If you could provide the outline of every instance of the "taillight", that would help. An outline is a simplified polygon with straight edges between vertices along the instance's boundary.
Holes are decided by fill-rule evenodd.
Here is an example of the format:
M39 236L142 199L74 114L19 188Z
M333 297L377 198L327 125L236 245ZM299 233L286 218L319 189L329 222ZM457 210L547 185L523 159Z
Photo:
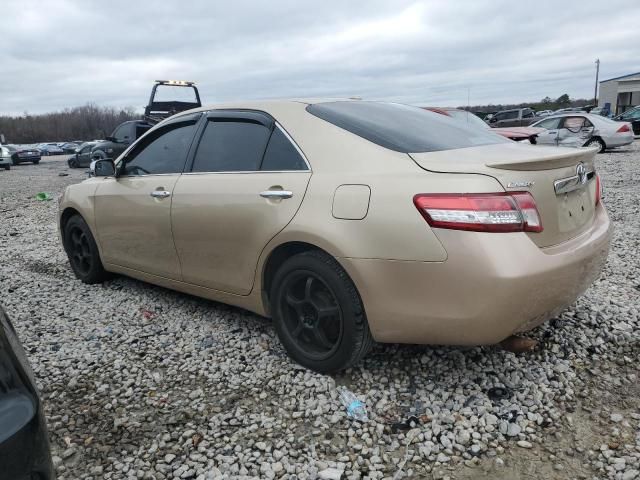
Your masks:
M616 131L619 133L623 133L630 132L630 129L628 124L624 124Z
M475 194L416 194L413 200L416 207L431 226L437 228L484 232L541 232L543 229L538 211L533 196L527 192L511 192L507 193Z
M597 173L596 176L596 186L595 203L596 207L601 201L602 193L602 186L600 177Z

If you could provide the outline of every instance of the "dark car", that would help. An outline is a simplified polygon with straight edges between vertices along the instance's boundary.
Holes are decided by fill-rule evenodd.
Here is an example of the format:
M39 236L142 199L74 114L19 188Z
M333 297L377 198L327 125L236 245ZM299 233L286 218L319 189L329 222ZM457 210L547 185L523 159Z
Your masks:
M55 143L42 143L37 146L37 148L40 152L42 156L57 155L64 154L64 151Z
M66 155L67 154L74 154L78 148L78 144L77 144L73 142L69 142L61 145L60 147Z
M92 149L91 158L95 160L108 158L115 159L134 141L153 126L144 120L136 120L124 122L117 127L110 136L106 137L106 139L95 144Z
M539 119L535 117L535 112L529 108L521 108L519 109L504 110L496 113L488 120L489 125L494 128L511 127L520 127L527 126Z
M91 154L92 149L96 144L98 142L85 142L77 148L76 152L68 159L68 164L70 168L88 167L92 161Z
M5 311L0 306L0 478L16 480L47 480L55 478L51 460L47 429L41 403L35 385L33 374L15 331Z
M640 106L637 106L613 118L613 120L618 121L622 121L631 123L634 135L640 135Z
M40 150L36 148L28 148L19 146L9 145L5 145L4 147L8 148L10 152L11 160L13 165L17 165L26 162L36 164L40 163L41 157Z

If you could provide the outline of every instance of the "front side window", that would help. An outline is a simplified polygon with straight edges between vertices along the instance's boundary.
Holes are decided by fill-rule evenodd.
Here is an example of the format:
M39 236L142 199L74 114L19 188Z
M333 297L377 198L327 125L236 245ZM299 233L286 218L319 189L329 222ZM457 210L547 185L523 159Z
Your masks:
M532 126L536 127L543 128L548 130L557 129L559 125L561 118L549 118L551 119L546 119L539 122Z
M530 110L524 110L523 113L522 117L525 118L533 118L534 116L534 112Z
M135 145L125 158L121 174L127 176L160 174L181 173L184 167L188 150L195 132L195 120L176 122L160 128L152 132Z
M260 123L247 120L209 119L204 132L200 140L193 164L192 172L227 172L256 171L260 169L260 165L271 133L270 129Z
M128 137L129 124L119 126L112 135L116 140L116 141L121 142L125 140L125 137Z

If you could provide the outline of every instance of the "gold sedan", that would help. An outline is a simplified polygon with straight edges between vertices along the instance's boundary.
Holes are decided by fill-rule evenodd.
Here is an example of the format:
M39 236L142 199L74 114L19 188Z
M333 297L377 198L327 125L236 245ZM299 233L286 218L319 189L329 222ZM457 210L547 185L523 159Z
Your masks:
M595 149L542 148L517 143L426 110L397 104L362 101L274 101L222 105L183 112L154 127L116 159L93 162L93 178L67 188L61 200L59 222L62 242L76 276L85 283L102 282L109 271L241 307L272 318L279 336L289 355L304 366L320 371L334 371L357 363L375 341L384 342L470 345L497 343L512 334L534 328L573 302L599 274L608 254L611 226L600 198L600 184L594 165Z

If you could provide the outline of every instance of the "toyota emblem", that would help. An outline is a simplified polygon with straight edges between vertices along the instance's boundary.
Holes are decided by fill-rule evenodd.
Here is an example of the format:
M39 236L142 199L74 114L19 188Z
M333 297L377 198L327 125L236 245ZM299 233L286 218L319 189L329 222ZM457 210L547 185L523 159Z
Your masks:
M586 169L583 163L579 163L576 168L576 172L580 183L584 185L587 181L587 174Z

